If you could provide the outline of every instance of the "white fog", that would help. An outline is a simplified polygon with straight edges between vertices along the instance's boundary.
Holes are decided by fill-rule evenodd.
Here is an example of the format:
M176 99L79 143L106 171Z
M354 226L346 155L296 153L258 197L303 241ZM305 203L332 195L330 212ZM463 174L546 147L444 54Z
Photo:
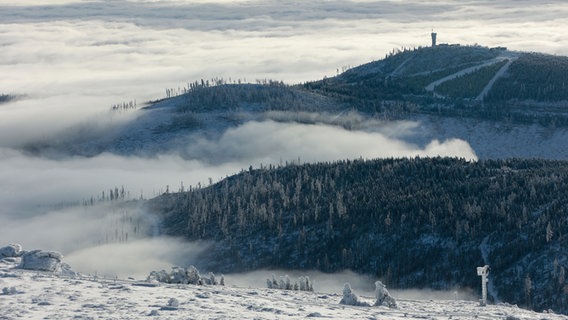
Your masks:
M218 137L202 137L179 149L195 156L192 160L173 152L146 157L117 155L105 152L92 157L62 155L47 158L21 151L25 144L60 138L66 134L76 136L109 132L135 119L139 110L120 116L109 116L111 105L135 100L139 104L165 97L165 89L183 87L189 82L201 79L222 78L254 82L258 79L273 79L295 84L334 75L344 67L351 67L382 58L394 49L428 46L432 29L438 32L438 42L507 47L512 50L535 51L568 56L568 35L565 31L568 6L565 1L435 1L289 1L205 0L133 1L9 0L0 2L0 93L16 95L17 99L0 105L0 244L21 243L28 249L40 248L62 251L79 271L113 274L140 274L169 263L180 263L177 254L185 249L189 258L201 248L185 246L176 239L134 239L128 244L105 244L105 229L113 210L105 205L86 208L69 208L61 205L86 200L112 188L125 186L132 198L150 198L169 188L174 191L180 187L215 181L249 167L299 159L303 162L328 161L359 158L431 156L455 156L475 160L476 152L463 140L432 141L422 147L404 142L398 138L414 129L411 123L384 124L384 130L351 131L323 124L312 125L266 121L250 122L228 130ZM83 257L95 256L103 251L109 253L109 265L97 267ZM122 270L124 260L146 260L144 264L134 263ZM147 259L151 256L161 259L162 263ZM148 214L129 211L133 216Z

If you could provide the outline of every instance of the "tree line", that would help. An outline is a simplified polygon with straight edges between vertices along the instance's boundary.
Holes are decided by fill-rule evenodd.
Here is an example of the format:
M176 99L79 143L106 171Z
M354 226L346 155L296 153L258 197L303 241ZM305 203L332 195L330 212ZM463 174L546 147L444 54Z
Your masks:
M0 94L0 104L9 102L17 98L15 97L17 96L7 94Z

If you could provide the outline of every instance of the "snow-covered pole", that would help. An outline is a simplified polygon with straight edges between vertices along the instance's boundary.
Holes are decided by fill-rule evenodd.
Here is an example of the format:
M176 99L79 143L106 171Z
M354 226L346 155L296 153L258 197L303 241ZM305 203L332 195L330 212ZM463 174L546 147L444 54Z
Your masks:
M487 288L488 276L490 268L488 264L483 267L477 267L477 275L482 277L482 297L480 300L480 304L481 306L485 306L487 301Z

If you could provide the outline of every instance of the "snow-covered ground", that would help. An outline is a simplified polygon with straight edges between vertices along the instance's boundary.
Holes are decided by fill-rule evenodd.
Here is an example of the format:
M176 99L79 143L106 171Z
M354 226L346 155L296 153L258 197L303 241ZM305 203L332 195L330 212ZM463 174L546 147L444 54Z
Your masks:
M361 307L340 305L342 287L337 287L337 293L311 292L292 291L258 288L233 287L229 282L226 286L205 286L156 284L140 281L98 278L93 276L80 276L66 277L44 272L15 269L10 264L0 264L0 319L138 319L142 318L159 319L298 319L313 318L340 319L542 319L565 319L567 317L550 313L536 313L513 306L503 304L480 307L477 302L458 300L405 300L397 299L398 309L392 309L385 307ZM360 297L372 305L373 297Z

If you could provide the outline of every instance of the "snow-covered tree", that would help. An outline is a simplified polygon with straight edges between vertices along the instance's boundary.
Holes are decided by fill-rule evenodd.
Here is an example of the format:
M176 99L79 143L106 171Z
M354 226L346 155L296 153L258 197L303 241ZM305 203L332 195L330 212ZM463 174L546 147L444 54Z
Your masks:
M270 278L266 279L267 288L271 289L292 290L309 291L313 291L313 286L308 276L300 276L297 281L295 281L293 285L288 275L286 275L277 280L274 274L270 280Z
M531 308L531 297L532 281L529 274L527 274L524 281L524 288L525 294L526 306L529 308Z
M151 271L148 277L147 276L147 281L153 282L153 281L166 283L170 283L170 277L168 273L164 270L160 270L162 271Z
M313 287L309 277L307 276L300 276L297 281L299 289L297 290L304 291L313 291Z
M202 284L201 277L198 270L195 266L191 265L186 271L187 281L188 284Z
M390 308L397 308L396 300L391 296L390 295L384 284L380 281L376 281L375 284L376 288L375 289L375 293L376 301L374 305L375 306L386 306Z
M209 272L207 276L202 276L201 279L202 284L209 285L218 285L218 282L216 277L213 272Z
M171 272L170 275L170 283L180 284L184 284L191 283L190 281L189 283L189 278L187 275L187 270L183 268L177 267L173 267ZM193 283L191 284L195 284L197 283Z
M280 289L280 287L279 283L276 279L276 277L273 273L272 275L272 279L270 280L266 279L268 283L270 281L272 283L269 286L269 288L276 289Z
M288 275L283 276L285 277L281 277L278 283L279 284L279 288L283 290L292 290L293 288L291 281Z
M159 271L152 271L146 280L150 281L154 281L166 283L184 284L205 285L215 285L219 284L224 285L224 276L221 276L220 282L218 282L215 275L211 272L209 273L207 277L201 276L197 268L191 265L187 268L177 267L172 267L172 271L169 273L163 270Z
M361 306L370 306L369 304L363 301L360 301L359 297L353 292L350 284L349 283L345 283L343 290L343 296L339 303L344 305Z

